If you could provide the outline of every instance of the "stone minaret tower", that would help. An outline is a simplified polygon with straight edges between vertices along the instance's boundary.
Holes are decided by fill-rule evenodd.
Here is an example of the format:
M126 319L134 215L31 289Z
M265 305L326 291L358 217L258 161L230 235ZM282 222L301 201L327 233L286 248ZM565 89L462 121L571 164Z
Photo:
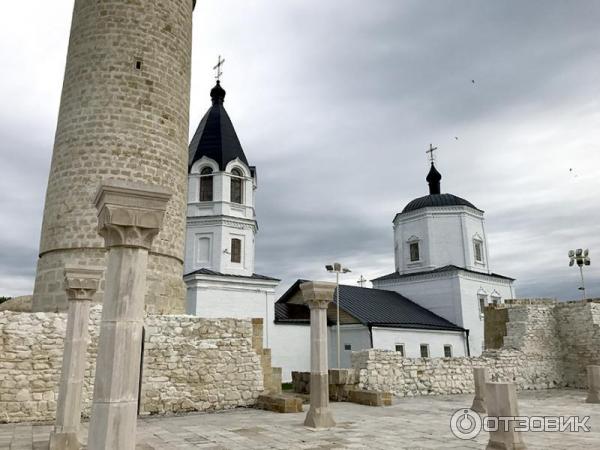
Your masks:
M68 307L63 285L64 265L105 266L103 239L98 235L94 198L101 180L110 178L151 183L168 188L173 194L166 211L164 228L154 241L149 260L146 305L151 312L184 312L185 285L182 281L186 201L192 29L192 16L195 0L75 0L64 81L46 198L33 302L34 311L62 310ZM102 283L95 299L102 299Z

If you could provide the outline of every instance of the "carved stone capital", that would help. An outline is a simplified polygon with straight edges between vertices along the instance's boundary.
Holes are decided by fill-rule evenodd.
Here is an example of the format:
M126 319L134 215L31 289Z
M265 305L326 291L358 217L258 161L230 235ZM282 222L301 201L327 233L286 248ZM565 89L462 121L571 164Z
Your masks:
M99 283L103 273L103 269L99 268L83 268L65 267L65 288L68 300L86 300L91 301L99 286Z
M116 180L105 180L100 187L95 202L98 213L98 233L104 237L106 248L121 246L150 249L153 240L161 228L168 201L172 196L165 188L138 183L133 183Z
M300 287L304 301L311 309L327 309L329 303L333 300L336 284L328 282L307 282L300 284Z

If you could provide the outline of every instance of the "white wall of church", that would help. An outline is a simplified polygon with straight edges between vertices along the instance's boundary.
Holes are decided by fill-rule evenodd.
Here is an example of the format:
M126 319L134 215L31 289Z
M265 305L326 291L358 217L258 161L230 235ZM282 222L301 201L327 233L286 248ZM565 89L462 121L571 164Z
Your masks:
M441 274L436 276L417 276L413 279L374 281L374 288L390 290L400 293L420 305L455 324L469 330L469 344L472 357L480 355L483 349L483 319L480 314L479 301L479 295L485 296L487 304L491 303L494 298L501 302L506 299L515 297L514 289L510 281L477 274L457 272L446 275Z
M494 299L499 302L509 299L515 298L514 288L509 281L490 279L486 280L482 276L461 273L459 276L462 301L462 307L463 327L470 330L469 340L472 356L479 356L483 350L484 334L484 321L480 309L480 296L484 299L486 304L492 303Z
M378 349L395 351L397 344L403 344L406 357L416 358L421 357L420 348L421 344L427 344L429 348L429 353L430 357L444 357L444 345L451 345L453 357L463 356L467 355L465 339L464 333L459 332L428 330L416 330L392 328L372 327L373 339L373 348Z
M371 348L371 339L369 331L366 326L359 324L353 324L351 325L340 325L340 360L342 368L348 368L352 367L351 362L351 352L356 351L363 350ZM337 368L337 335L336 326L330 326L328 336L328 359L330 368ZM350 345L350 350L345 349L346 345Z
M268 282L221 277L221 279L199 275L197 276L186 277L187 290L186 313L206 318L263 318L266 324L272 323L274 316L275 288L279 282ZM272 325L263 334L265 347L272 343Z
M269 345L272 351L272 366L282 368L282 381L287 382L291 381L291 371L297 371L310 372L310 324L272 324L271 333L269 341Z
M389 290L397 292L425 308L457 325L462 326L462 312L460 304L460 284L456 275L449 276L438 276L416 277L413 279L395 280L373 281L373 288Z
M397 215L394 223L395 267L400 274L424 271L448 265L453 265L479 271L488 272L483 214L470 208L462 207L425 208L411 213ZM482 242L483 260L479 262L475 262L474 239ZM411 261L410 249L410 243L419 243L419 261Z

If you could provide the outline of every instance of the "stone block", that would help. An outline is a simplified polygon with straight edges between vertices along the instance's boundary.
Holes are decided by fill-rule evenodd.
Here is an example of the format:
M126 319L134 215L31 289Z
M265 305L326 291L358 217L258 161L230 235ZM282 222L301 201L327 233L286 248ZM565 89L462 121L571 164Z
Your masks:
M350 402L369 406L392 406L393 397L392 393L388 392L376 391L372 391L356 389L353 389L348 392L348 399Z
M354 369L329 369L329 384L335 385L354 384Z
M301 398L293 397L294 396L274 395L269 394L267 395L260 395L257 400L257 408L280 413L299 413L303 412L303 403Z
M600 403L600 365L587 365L588 389L588 395L586 399L586 403Z
M485 395L488 412L488 417L512 417L519 416L516 388L513 383L491 382L487 382ZM491 431L488 444L486 450L524 450L526 447L521 437L521 433L514 430L515 426L515 422L509 422L507 426L503 423L498 427L498 431Z
M471 408L474 411L482 414L486 414L485 391L485 383L489 380L487 368L473 368L473 373L475 394Z
M270 392L273 394L281 394L282 390L282 368L278 367L273 367L272 370L272 377L271 381Z

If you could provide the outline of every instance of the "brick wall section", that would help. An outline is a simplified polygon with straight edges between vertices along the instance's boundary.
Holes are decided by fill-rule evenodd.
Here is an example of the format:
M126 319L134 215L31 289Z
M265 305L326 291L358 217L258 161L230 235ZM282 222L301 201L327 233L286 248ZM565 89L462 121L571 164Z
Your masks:
M191 316L170 316L148 315L146 319L146 327L141 414L164 414L191 411L211 411L254 405L258 396L264 390L260 356L252 348L252 323L248 320L226 319L203 319ZM66 324L66 314L0 312L0 422L53 421L56 408L56 401L62 361L63 344ZM98 306L92 310L90 321L90 344L88 348L86 374L83 395L83 414L86 418L90 412L92 398L99 325L101 310Z
M600 365L600 301L584 302L579 302L559 304L555 308L556 316L559 321L558 333L562 344L563 359L565 366L565 382L568 387L587 387L586 365Z
M502 315L506 316L506 335L502 337L503 345L501 349L486 350L480 357L440 358L403 358L398 352L375 350L352 353L352 361L359 378L359 389L390 391L399 396L429 395L467 393L473 392L472 367L488 367L493 380L514 382L519 389L544 389L562 387L587 388L586 365L600 364L600 300L561 303L551 300L513 300L502 306L494 307L491 314L496 316L487 322L503 323ZM501 328L495 330L494 340L498 340Z
M62 94L46 196L33 305L34 312L64 310L67 306L63 285L63 269L66 263L84 266L105 266L103 240L97 233L97 220L93 200L101 180L109 178L143 182L166 187L174 194L166 210L163 229L154 240L149 260L147 306L151 312L184 313L185 286L182 280L187 180L187 160L192 32L192 0L75 0L74 10ZM96 299L102 299L102 285Z
M508 321L508 310L505 308L486 307L484 318L484 331L485 349L500 349L503 345L505 337L507 333L506 325Z

